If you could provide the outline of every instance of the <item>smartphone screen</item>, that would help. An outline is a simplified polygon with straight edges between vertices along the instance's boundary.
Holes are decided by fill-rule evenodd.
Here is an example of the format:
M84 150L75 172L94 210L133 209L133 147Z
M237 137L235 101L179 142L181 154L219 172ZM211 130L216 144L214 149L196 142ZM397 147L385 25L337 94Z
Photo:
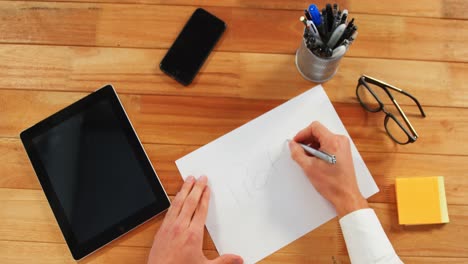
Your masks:
M189 85L193 80L211 51L225 30L226 25L223 21L199 7L193 14L176 39L161 62L160 67L161 70L184 85Z

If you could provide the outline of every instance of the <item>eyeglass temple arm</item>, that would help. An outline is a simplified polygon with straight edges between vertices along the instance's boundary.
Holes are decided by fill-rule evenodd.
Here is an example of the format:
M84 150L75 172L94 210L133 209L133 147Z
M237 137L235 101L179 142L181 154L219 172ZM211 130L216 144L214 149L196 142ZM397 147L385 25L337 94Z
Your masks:
M399 112L403 118L406 124L407 124L414 136L414 139L418 138L419 136L414 128L407 117L404 112L401 108L397 102L393 97L392 99L391 99L394 104ZM423 111L423 116L425 116ZM422 110L421 107L420 109Z
M419 109L422 116L425 117L426 117L426 115L421 105L417 99L413 96L410 94L406 92L401 89L397 88L382 81L376 79L372 77L364 75L362 75L366 81L375 85L380 86L382 85L395 91L403 94L409 97L415 102ZM396 102L391 94L389 94L389 95L393 102L394 101Z
M409 97L415 102L419 109L422 116L425 117L426 117L426 115L421 105L417 99L415 97L408 93L400 89L389 86L387 87L393 90L401 93Z

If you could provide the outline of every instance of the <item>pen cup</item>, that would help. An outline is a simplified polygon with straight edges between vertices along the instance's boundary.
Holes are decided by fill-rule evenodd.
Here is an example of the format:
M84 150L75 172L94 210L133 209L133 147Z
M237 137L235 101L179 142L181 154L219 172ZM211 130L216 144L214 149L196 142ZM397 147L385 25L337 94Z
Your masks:
M318 83L322 83L327 81L331 79L336 73L340 62L345 53L342 55L335 58L323 58L319 57L312 52L307 48L306 41L303 37L301 45L297 51L295 60L297 68L301 75L306 79L310 81Z

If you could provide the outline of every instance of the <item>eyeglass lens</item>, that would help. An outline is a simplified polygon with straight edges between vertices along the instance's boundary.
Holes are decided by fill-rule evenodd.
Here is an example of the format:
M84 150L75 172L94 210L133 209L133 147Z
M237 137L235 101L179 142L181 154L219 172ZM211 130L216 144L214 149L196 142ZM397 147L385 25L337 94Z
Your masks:
M401 126L395 121L394 117L390 116L388 116L388 119L386 116L385 125L386 129L389 135L396 141L401 144L406 144L409 140L408 136ZM401 125L402 124L400 120L399 120ZM395 117L395 118L399 118L397 117Z
M380 110L380 105L378 101L364 84L360 83L357 89L357 94L359 98L359 99L364 106L366 108L370 111L375 112Z

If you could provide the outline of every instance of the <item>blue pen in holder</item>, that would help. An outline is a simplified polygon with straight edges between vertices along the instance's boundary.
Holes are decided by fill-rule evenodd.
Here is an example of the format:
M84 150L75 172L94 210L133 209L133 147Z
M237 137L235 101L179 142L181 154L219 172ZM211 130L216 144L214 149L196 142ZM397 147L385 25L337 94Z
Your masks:
M327 58L323 58L316 55L307 48L306 39L302 38L302 42L296 53L295 61L298 70L303 77L308 80L317 83L321 83L325 82L329 80L336 74L339 64L341 60L345 54L345 52L339 56Z

